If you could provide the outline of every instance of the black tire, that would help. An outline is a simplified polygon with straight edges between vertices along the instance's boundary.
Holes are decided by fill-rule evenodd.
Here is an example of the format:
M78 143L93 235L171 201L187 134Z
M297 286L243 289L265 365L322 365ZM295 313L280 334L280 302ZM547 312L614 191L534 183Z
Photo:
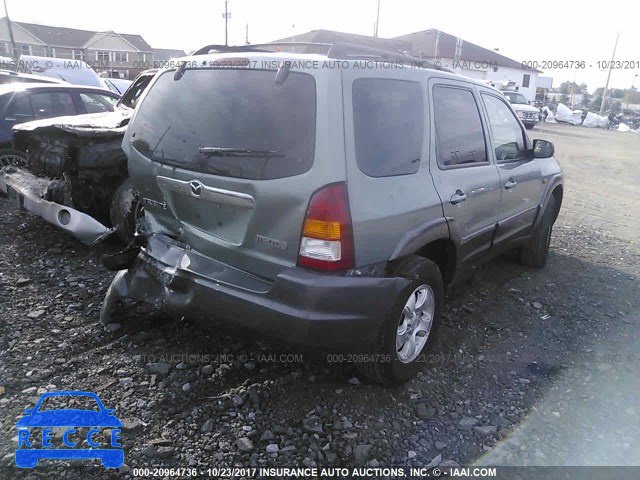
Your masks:
M398 296L393 307L384 322L376 344L370 350L373 361L358 363L358 369L363 375L383 385L390 385L402 383L414 377L423 365L425 356L432 347L435 342L439 324L440 315L444 302L444 287L442 275L437 265L430 260L414 255L410 255L395 268L395 276L411 279L410 283ZM422 285L430 286L434 298L435 308L431 327L426 343L415 360L409 363L400 362L396 345L396 338L399 322L405 305L411 294Z
M522 264L529 267L540 268L544 267L547 260L553 225L556 215L556 204L555 197L552 195L549 199L541 220L528 243L521 248L520 255L520 260Z
M535 126L535 124L525 124L525 128L529 130L533 129Z
M139 197L136 190L133 187L131 180L127 179L117 188L112 198L109 215L112 226L116 228L116 234L127 246L133 241L136 225L136 217L139 206Z
M13 149L7 148L5 149L0 149L0 168L8 166L15 166L22 167L27 165L27 158L25 153L21 151Z

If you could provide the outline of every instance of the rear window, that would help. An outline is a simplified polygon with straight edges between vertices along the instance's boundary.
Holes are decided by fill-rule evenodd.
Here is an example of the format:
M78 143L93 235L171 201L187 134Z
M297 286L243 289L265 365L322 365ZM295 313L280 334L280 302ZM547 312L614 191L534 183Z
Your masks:
M410 174L418 171L420 161L424 128L424 110L422 88L418 82L383 79L360 79L353 82L354 134L355 138L356 160L361 172L373 177L381 177Z
M217 175L249 179L274 179L302 174L311 169L315 149L316 97L315 79L310 75L293 71L281 85L275 82L276 72L266 70L198 69L187 70L182 78L176 81L173 70L162 74L151 88L139 108L132 126L132 146L142 154L155 161ZM225 154L210 154L217 149L225 149Z

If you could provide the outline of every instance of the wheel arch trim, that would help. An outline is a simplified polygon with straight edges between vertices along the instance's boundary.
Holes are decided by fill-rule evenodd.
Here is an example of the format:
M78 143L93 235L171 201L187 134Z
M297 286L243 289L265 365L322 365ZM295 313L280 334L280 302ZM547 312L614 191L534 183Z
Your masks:
M420 224L410 230L403 235L395 247L388 260L393 261L410 254L413 254L425 245L435 240L444 239L449 239L450 235L447 217L440 217Z

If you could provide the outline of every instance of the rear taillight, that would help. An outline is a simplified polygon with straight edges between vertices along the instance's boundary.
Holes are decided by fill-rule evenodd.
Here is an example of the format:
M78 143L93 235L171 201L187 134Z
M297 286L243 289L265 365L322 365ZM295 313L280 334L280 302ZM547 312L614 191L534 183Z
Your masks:
M312 195L306 214L302 232L298 262L299 266L328 271L346 270L354 266L354 250L352 224L346 183L337 183L323 187Z

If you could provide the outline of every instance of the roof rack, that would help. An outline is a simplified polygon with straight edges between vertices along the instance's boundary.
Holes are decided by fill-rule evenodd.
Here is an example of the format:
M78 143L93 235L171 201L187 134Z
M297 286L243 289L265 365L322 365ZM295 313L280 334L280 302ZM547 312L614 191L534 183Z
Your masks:
M258 44L241 46L209 45L201 48L191 55L203 55L215 52L225 53L226 52L268 52L279 51L280 47L305 47L305 49L313 49L315 47L321 50L325 50L324 54L329 58L336 59L364 60L383 61L396 61L411 62L421 67L449 72L450 70L441 66L435 65L423 59L399 52L370 47L348 43L326 43L304 42L273 42L275 43Z

